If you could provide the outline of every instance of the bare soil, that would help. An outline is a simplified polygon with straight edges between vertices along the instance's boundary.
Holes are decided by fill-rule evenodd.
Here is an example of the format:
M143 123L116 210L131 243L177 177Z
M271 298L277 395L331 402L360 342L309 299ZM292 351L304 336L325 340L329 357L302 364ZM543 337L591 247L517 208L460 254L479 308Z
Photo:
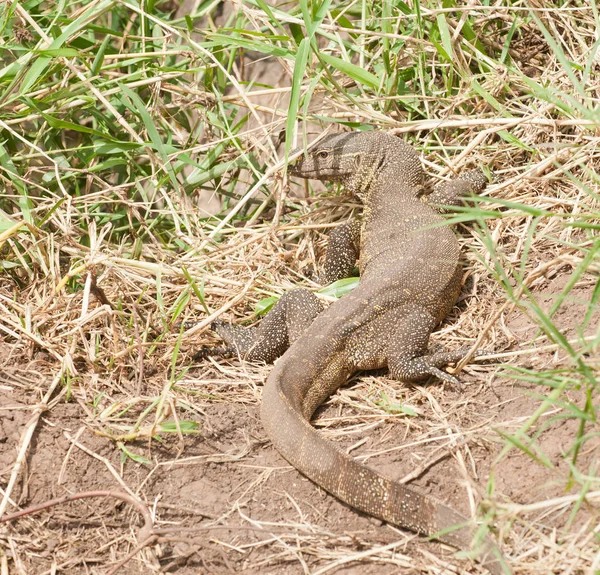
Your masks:
M180 404L200 426L197 435L161 434L162 439L127 442L126 449L148 461L139 463L122 457L118 441L100 435L99 399L79 393L70 398L68 387L59 386L36 426L12 500L21 508L66 495L98 488L129 492L150 507L157 527L166 530L156 543L136 554L120 569L121 573L175 572L180 573L399 573L481 572L477 563L457 559L448 548L401 531L352 510L325 493L286 464L265 438L257 413L261 387L270 367L208 361L194 365L177 385ZM548 390L501 375L505 367L501 363L471 365L460 375L464 385L460 390L434 382L421 386L404 386L379 373L355 378L323 407L316 423L327 438L384 473L400 481L411 473L410 484L470 516L477 501L488 500L485 489L493 472L493 493L489 500L499 505L530 504L563 496L569 491L560 478L568 477L563 453L571 447L579 422L563 417L566 408L557 405L533 428L544 432L538 444L551 464L550 468L516 448L494 464L500 449L499 432L512 435L539 406L539 396ZM142 520L133 507L110 497L67 503L14 521L3 532L21 573L105 573L134 550ZM1 346L0 415L0 485L6 486L25 431L56 367L44 353L29 358L5 339ZM582 532L586 524L598 522L598 510L584 505L573 514L570 506L544 506L522 515L513 523L509 513L500 512L497 525L518 566L520 552L532 572L543 565L544 573L563 572L564 565L553 563L553 546ZM592 286L575 289L572 302L563 305L557 320L566 333L573 335ZM504 331L524 341L535 336L535 327L519 309L508 312ZM530 366L542 369L565 362L548 350L526 356ZM382 390L391 403L413 407L417 417L387 413L378 404ZM560 275L536 288L549 305L565 283ZM542 531L547 544L543 557L527 557L528 539ZM580 469L592 464L600 442L595 440L579 456ZM157 372L144 383L150 396L164 385L166 373ZM574 405L582 405L582 393L575 389L568 393ZM83 388L97 376L89 371L81 375ZM468 296L461 306L468 315ZM142 410L133 405L131 417Z

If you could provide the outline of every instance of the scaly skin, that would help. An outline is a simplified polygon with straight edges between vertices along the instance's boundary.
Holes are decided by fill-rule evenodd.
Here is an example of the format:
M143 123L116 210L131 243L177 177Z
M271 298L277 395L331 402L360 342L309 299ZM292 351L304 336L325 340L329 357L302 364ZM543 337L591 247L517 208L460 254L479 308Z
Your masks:
M218 322L215 327L233 350L246 358L273 361L291 344L274 368L264 388L261 415L266 432L281 455L305 476L349 505L388 522L437 539L462 549L470 549L475 533L470 521L435 499L408 488L359 463L322 438L309 423L316 409L357 370L389 367L391 376L402 381L416 381L431 375L456 383L455 378L439 368L464 356L464 351L427 354L429 335L455 304L460 290L459 244L450 227L438 225L443 221L437 210L418 198L422 188L423 173L421 163L414 150L399 139L377 131L330 136L314 146L288 170L295 176L341 182L349 193L355 194L365 203L360 231L352 224L338 233L336 252L328 252L323 277L330 282L349 274L359 254L360 285L321 313L321 306L313 293L299 289L285 295L253 333ZM474 172L443 186L432 194L434 202L454 203L458 196L482 190L487 180L480 172ZM511 572L493 541L487 536L478 547L480 561L495 575Z

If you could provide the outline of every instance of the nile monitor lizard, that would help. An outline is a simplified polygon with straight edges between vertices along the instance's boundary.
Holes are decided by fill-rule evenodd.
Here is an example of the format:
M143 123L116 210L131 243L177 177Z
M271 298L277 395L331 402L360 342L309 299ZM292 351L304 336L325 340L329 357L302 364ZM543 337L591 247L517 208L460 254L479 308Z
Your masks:
M457 384L456 378L440 368L465 356L466 351L428 353L428 340L433 329L445 317L458 299L462 276L457 238L435 209L420 199L424 171L415 151L399 139L378 131L327 136L288 168L294 176L339 182L365 203L361 224L341 225L331 234L323 276L328 283L349 275L359 259L360 285L324 311L317 297L307 290L295 290L284 295L255 330L215 322L213 327L229 345L214 352L237 353L246 359L272 362L289 348L276 364L264 388L261 415L267 434L283 457L311 480L349 505L388 522L437 539L463 549L470 549L476 532L466 518L431 497L423 495L360 464L320 436L309 423L316 409L356 371L388 367L392 378L412 382L432 375ZM461 196L484 189L487 179L477 170L437 189L428 199L434 203L457 203ZM511 573L493 541L487 535L479 545L479 559L493 574Z

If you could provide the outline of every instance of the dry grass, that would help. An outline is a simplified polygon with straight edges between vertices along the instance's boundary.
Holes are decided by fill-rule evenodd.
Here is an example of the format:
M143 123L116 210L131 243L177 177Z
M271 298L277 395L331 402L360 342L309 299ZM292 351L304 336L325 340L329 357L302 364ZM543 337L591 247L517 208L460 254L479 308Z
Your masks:
M0 179L5 190L0 200L0 352L0 477L0 515L77 490L107 488L122 491L150 507L155 525L154 546L140 549L138 516L126 509L86 503L101 542L84 530L79 505L15 521L0 530L0 573L108 572L126 561L122 572L239 572L309 573L456 572L432 547L338 506L288 469L267 444L255 417L268 367L211 359L195 364L191 359L198 347L216 343L208 328L216 316L251 325L256 308L300 284L319 291L311 279L332 227L357 215L360 206L337 193L286 179L285 153L325 130L373 127L401 135L417 147L433 183L477 165L488 166L497 178L480 203L454 216L465 252L465 287L460 304L434 337L450 349L472 344L494 350L497 361L463 366L464 391L435 386L403 387L379 374L362 377L333 397L316 426L363 461L410 481L423 477L420 487L474 514L480 500L516 573L593 573L600 569L597 394L599 265L598 12L583 2L547 9L540 3L438 8L434 2L408 8L334 3L320 16L283 3L272 17L262 3L232 3L218 16L216 2L203 2L191 12L200 36L189 35L181 7L163 5L147 14L132 4L100 2L70 4L59 24L66 38L59 46L52 32L52 8L2 4L5 65L0 81ZM200 503L185 503L184 486L168 482L177 475L201 492ZM316 23L314 43L280 39L309 30Z

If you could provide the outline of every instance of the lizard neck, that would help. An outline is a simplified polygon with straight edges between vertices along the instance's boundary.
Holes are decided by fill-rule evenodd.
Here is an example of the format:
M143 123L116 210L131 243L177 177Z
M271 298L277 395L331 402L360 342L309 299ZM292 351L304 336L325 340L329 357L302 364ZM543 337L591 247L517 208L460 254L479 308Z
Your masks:
M353 173L345 177L342 182L348 192L359 197L365 206L374 207L383 207L387 204L396 205L400 202L411 202L418 201L418 195L422 189L422 171L413 169L409 170L402 169L406 167L397 161L393 150L383 148L375 157L371 156L369 164L358 169Z
M430 247L428 242L441 242L444 238L451 242L456 242L453 234L447 229L437 232L427 228L438 223L442 219L431 207L424 204L418 197L420 188L416 180L411 182L406 174L397 170L389 174L383 173L377 185L371 187L368 199L363 208L360 245L361 256L359 265L361 276L373 274L378 278L383 274L393 274L397 266L390 266L390 261L399 261L405 258L427 254Z
M398 216L402 216L407 213L420 213L423 205L418 197L422 187L421 178L410 174L403 173L393 164L381 171L370 183L363 200L364 204L363 217L363 228L373 221L380 225L386 222L395 226L404 220L397 220Z

